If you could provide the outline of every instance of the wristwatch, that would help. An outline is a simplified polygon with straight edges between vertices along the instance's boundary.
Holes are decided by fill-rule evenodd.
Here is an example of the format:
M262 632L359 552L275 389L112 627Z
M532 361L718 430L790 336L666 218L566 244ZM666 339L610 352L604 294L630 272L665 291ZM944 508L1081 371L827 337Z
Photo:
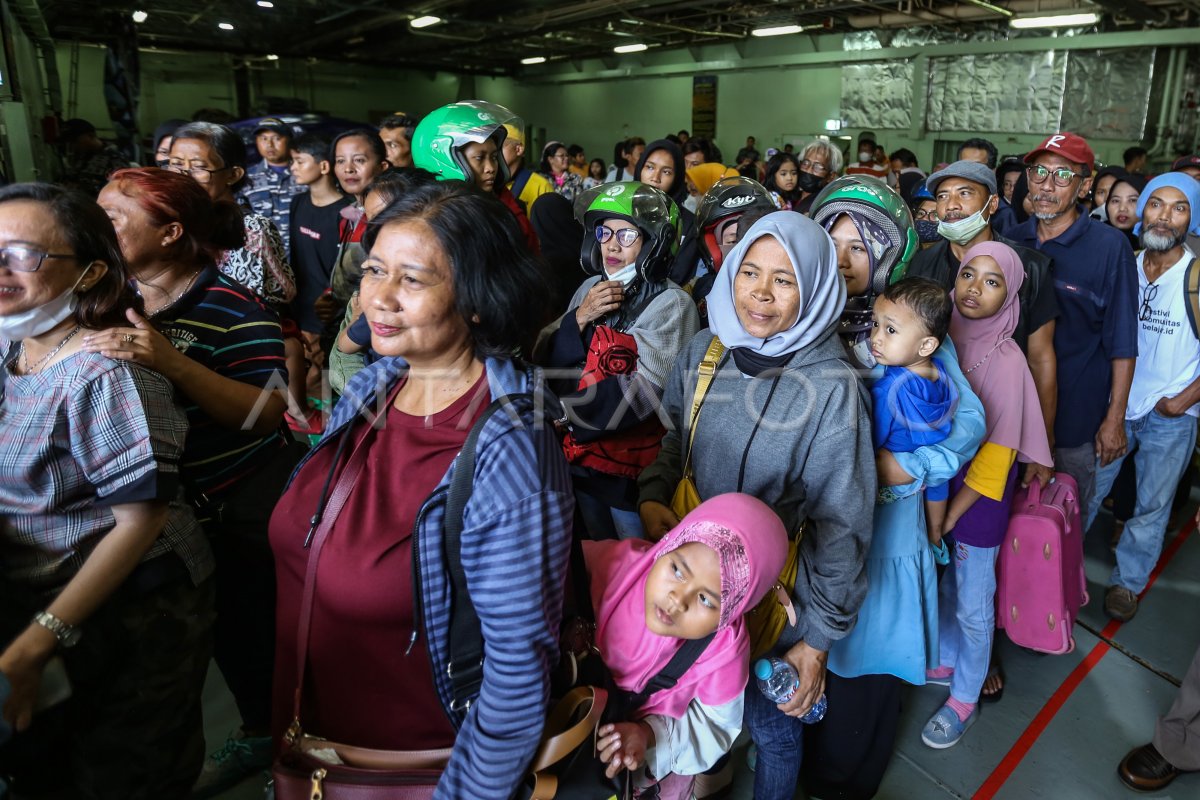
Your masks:
M81 637L82 633L78 626L68 624L45 610L34 615L33 622L42 626L54 634L61 647L70 648L77 644Z

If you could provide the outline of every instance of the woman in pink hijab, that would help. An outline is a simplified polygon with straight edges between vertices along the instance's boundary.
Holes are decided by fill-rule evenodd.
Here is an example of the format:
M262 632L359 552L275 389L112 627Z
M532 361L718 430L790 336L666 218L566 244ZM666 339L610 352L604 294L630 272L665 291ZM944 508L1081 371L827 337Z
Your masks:
M699 505L657 543L637 539L583 543L597 621L596 644L618 687L634 693L641 691L688 640L711 638L700 656L672 688L652 693L631 720L600 728L599 753L613 776L623 769L636 772L635 787L657 786L657 798L690 797L693 776L711 767L731 747L742 727L743 695L748 679L749 640L743 616L774 586L786 557L787 537L783 524L767 505L748 494L721 494Z
M1020 312L1019 290L1025 274L1015 251L999 242L986 242L967 249L951 297L954 302L950 330L965 376L984 407L986 426L984 441L975 457L951 483L951 498L945 522L954 557L941 583L939 602L939 668L927 671L927 681L950 686L950 697L922 730L923 743L940 750L954 745L978 716L977 703L988 669L994 626L995 562L1007 525L1016 479L1016 461L1053 465L1037 392L1024 355L1012 337Z

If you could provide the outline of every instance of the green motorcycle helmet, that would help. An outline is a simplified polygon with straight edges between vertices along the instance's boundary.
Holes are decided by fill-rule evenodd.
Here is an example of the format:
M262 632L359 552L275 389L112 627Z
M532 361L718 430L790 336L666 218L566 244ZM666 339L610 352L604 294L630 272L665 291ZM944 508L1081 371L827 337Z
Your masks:
M872 298L905 276L909 264L919 247L919 240L910 209L899 194L882 181L868 176L851 175L836 179L823 188L811 205L810 216L829 232L842 214L850 214L871 256L872 276L868 297Z
M662 191L636 181L627 181L600 185L581 193L574 202L575 217L583 225L585 232L581 248L581 265L588 274L605 275L600 244L595 235L596 228L605 220L617 218L630 222L640 230L644 238L642 247L635 261L639 277L650 284L665 281L670 267L679 249L680 233L680 213L678 205Z
M505 183L512 179L501 152L507 133L505 123L524 129L524 121L504 106L480 100L453 103L440 107L424 117L414 130L411 147L414 165L432 173L440 180L463 180L474 185L474 176L463 152L468 144L485 142L491 138L496 141L498 164L498 182Z

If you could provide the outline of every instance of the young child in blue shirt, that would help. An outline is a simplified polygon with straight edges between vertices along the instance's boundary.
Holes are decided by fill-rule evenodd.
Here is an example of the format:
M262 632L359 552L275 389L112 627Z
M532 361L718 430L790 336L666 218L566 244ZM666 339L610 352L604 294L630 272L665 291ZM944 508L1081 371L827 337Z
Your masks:
M878 364L884 366L884 373L871 388L873 399L873 439L876 450L884 449L893 452L911 452L922 446L939 443L949 436L958 394L945 372L932 356L948 333L952 306L948 293L938 284L926 278L904 278L888 287L876 300L873 308L874 330L870 339L871 352ZM925 489L927 532L931 544L939 554L949 492L947 483ZM881 490L880 502L889 502L888 489Z

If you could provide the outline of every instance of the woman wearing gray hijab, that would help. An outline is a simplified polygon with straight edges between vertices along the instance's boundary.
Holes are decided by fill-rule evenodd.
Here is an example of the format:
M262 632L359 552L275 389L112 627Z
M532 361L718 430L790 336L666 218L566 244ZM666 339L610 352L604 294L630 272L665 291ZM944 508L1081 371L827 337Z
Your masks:
M746 693L745 720L758 747L754 796L760 800L792 797L799 778L803 716L824 692L826 654L834 642L848 634L867 589L862 560L870 542L871 514L876 485L867 394L838 337L837 326L846 297L832 241L823 229L802 215L784 211L769 214L754 224L730 253L708 297L710 329L697 333L677 360L665 390L664 409L672 422L656 461L639 477L640 511L648 536L655 539L678 522L668 505L682 474L699 366L716 336L725 347L697 418L690 463L701 499L727 492L750 493L773 507L793 537L805 526L799 546L800 566L791 599L798 617L786 626L772 653L788 660L800 675L800 685L789 703L776 707L752 684Z
M829 660L828 714L820 724L809 726L805 739L804 787L811 795L842 800L867 800L875 795L894 748L904 685L925 683L927 670L938 666L936 569L927 538L922 488L944 484L975 454L984 433L983 408L960 370L954 346L948 335L933 356L953 385L958 398L948 438L907 452L878 451L880 499L872 498L873 532L864 562L869 589L860 607L856 628L833 647ZM890 285L903 278L918 242L909 208L893 190L871 177L854 175L835 180L813 201L812 220L829 233L837 251L837 263L848 290L837 331L856 367L862 368L868 385L882 377L884 367L876 365L871 346L874 301Z

